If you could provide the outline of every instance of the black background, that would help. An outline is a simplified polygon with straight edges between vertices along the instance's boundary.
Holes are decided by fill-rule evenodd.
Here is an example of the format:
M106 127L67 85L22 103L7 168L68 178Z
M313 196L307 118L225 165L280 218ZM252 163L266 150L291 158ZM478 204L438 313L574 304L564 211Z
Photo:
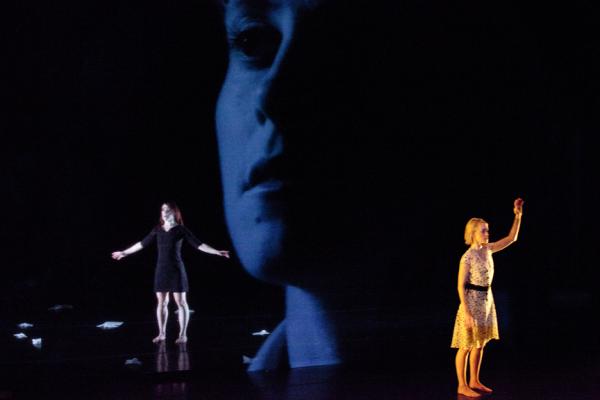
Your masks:
M180 1L22 2L17 5L10 50L12 98L2 144L2 277L0 285L4 314L9 321L56 304L72 304L94 315L125 315L134 318L151 318L154 305L152 283L155 249L148 250L116 263L109 254L139 241L158 220L160 203L173 198L181 207L187 227L216 248L231 248L223 218L214 122L214 105L227 62L219 13L210 1ZM419 41L434 47L434 53L423 52L422 74L414 79L422 87L444 86L446 96L417 96L416 104L423 107L405 133L391 125L394 142L382 144L382 157L393 159L396 146L410 146L396 170L388 170L390 193L399 190L402 203L395 197L380 198L380 203L391 215L372 245L376 261L387 263L386 273L381 280L381 308L408 313L413 309L448 310L447 323L451 324L458 301L455 287L458 261L465 248L462 237L465 222L474 215L490 221L492 241L507 232L512 221L512 201L519 196L525 199L525 216L518 244L496 257L495 289L500 298L499 313L510 311L526 336L548 318L561 325L596 309L598 190L594 170L597 163L596 79L598 42L593 39L591 3L580 1L562 9L539 3L430 3L428 29L421 28ZM188 297L192 308L206 315L282 315L283 297L280 289L254 280L245 273L235 258L231 262L187 249L183 250L192 289Z

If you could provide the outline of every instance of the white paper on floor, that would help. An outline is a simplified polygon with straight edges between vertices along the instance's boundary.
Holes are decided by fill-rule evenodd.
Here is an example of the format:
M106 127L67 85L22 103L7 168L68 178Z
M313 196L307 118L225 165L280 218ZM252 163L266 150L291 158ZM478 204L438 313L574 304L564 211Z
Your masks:
M33 338L32 340L32 344L35 348L40 349L42 348L42 338Z
M97 325L97 328L104 329L115 329L119 327L124 323L120 321L105 321L104 323Z
M250 364L252 362L252 358L248 357L244 355L243 354L242 359L243 364Z
M18 327L21 329L27 329L33 327L33 324L27 323L28 322L24 322L19 324L18 323Z
M135 358L129 359L128 358L125 362L125 365L142 365L142 362L138 359L134 357Z
M191 314L195 312L194 310L190 309L189 308L189 313ZM179 311L177 308L175 311L175 314L178 314L179 312Z
M21 332L14 334L13 336L18 339L21 340L27 338L27 335Z
M65 310L69 309L73 309L73 306L71 305L62 304L58 305L55 305L51 307L48 308L49 311L54 311L56 312Z
M263 329L263 330L256 332L252 333L253 336L263 336L268 335L271 333L267 331Z

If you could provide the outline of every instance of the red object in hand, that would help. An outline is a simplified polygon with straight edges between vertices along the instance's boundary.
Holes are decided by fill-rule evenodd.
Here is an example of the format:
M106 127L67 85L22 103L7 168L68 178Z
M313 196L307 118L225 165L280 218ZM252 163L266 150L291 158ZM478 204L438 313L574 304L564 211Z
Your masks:
M515 206L517 207L521 207L523 205L524 201L523 199L519 198L515 200Z

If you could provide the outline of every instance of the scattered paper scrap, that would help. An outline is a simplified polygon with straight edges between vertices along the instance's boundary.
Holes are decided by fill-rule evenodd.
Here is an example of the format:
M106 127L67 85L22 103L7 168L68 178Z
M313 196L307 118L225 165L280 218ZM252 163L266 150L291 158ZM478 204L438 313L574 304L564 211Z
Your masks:
M97 328L104 329L115 329L119 327L124 323L120 321L105 321L104 323L97 325Z
M33 327L33 324L25 322L18 324L18 327L21 329L27 329Z
M253 336L263 336L268 335L271 333L269 332L268 331L263 329L263 330L256 332L252 333Z
M27 335L21 332L14 334L13 336L18 339L21 340L27 338Z
M243 364L248 364L252 363L252 361L253 359L244 355L243 354L242 359Z
M58 304L60 305L55 305L51 307L48 308L49 311L53 311L56 312L65 310L69 309L73 309L73 307L72 305L64 304Z
M191 314L195 312L194 310L190 309L189 308L189 313ZM178 314L179 312L179 311L177 308L175 311L175 314Z
M42 338L33 338L32 340L32 344L35 348L40 349L42 348Z
M142 365L142 362L138 359L134 357L135 358L128 359L125 361L125 365L137 366Z

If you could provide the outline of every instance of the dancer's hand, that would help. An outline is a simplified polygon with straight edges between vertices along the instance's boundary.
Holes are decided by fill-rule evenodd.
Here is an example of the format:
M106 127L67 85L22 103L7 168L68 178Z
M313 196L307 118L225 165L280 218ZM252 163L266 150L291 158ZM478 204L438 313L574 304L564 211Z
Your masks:
M513 210L516 216L521 217L523 212L523 208L524 200L520 198L517 198L514 202L514 210Z
M116 260L119 260L125 257L127 255L122 251L116 251L112 253L112 258Z
M475 327L475 323L474 319L470 313L466 313L465 318L465 324L467 329L472 329Z
M230 258L230 256L229 251L225 250L219 250L218 253L219 253L218 255L222 257L229 258Z

